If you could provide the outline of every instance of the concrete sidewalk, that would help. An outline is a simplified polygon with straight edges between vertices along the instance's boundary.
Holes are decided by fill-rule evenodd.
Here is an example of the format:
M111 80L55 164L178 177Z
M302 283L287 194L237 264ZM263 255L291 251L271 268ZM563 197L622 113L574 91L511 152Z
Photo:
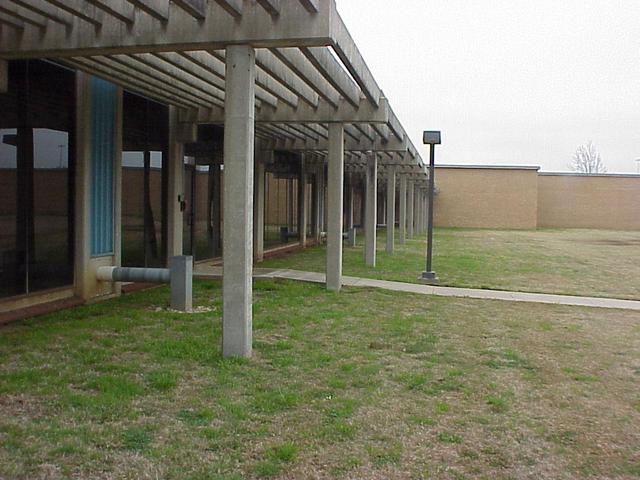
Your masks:
M640 311L640 301L606 298L534 293L436 286L362 278L358 277L343 276L343 286L369 287L418 294L442 296L539 303L588 307L623 309ZM300 271L288 269L274 269L254 268L254 278L275 278L325 284L325 273ZM194 277L201 279L222 279L222 267L203 266L195 266Z

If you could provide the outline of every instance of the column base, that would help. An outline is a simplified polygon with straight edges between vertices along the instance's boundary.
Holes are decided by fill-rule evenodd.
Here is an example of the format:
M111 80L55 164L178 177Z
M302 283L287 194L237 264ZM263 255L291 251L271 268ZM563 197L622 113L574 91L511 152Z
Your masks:
M430 272L424 271L418 279L421 283L428 284L432 284L434 285L439 283L439 279L434 271L428 271Z

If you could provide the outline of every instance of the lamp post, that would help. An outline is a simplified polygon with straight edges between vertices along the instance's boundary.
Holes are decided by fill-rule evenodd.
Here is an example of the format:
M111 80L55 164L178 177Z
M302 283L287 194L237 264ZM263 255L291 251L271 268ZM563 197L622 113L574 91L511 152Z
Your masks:
M430 145L429 181L428 192L428 213L427 238L426 271L422 272L420 279L423 283L438 283L438 279L432 268L433 242L433 206L435 182L434 183L435 167L435 145L441 144L441 131L423 131L423 143Z

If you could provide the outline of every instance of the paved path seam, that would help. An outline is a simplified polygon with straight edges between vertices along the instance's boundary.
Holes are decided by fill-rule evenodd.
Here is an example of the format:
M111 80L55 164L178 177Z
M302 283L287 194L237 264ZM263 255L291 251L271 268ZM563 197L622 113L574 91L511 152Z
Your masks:
M343 286L368 287L379 288L387 290L427 295L481 299L538 303L574 306L621 309L640 311L640 301L609 298L564 295L467 288L436 286L347 276L343 276ZM255 268L253 277L260 278L275 278L324 284L326 280L325 273L303 271L288 269L275 269ZM208 267L196 270L195 275L198 278L220 278L222 274L222 267Z

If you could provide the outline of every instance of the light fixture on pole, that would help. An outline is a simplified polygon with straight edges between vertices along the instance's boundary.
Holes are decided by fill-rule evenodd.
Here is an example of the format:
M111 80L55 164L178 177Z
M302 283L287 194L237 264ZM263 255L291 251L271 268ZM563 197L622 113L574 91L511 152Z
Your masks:
M420 279L423 283L438 283L438 279L432 267L433 243L433 205L435 184L434 180L435 170L435 145L441 144L441 131L423 131L423 143L430 146L429 180L428 193L428 215L427 236L426 271L422 272Z

